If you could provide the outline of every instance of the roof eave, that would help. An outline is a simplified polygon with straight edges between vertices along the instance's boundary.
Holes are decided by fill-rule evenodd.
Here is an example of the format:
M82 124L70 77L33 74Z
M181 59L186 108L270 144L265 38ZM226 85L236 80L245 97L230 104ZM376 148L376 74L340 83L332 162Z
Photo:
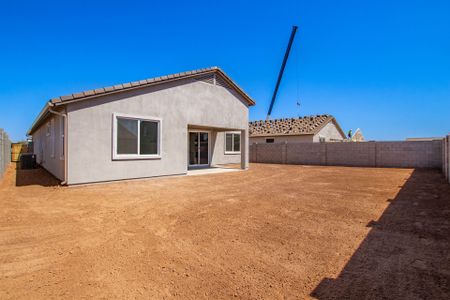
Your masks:
M29 136L33 134L40 125L41 122L47 114L49 110L49 108L53 106L54 105L50 102L52 101L51 100L47 101L43 108L42 108L40 112L33 123L30 128L27 132L27 136Z
M238 91L241 96L245 98L249 104L249 106L254 106L256 103L248 94L244 92L242 88L235 83L224 71L217 67L216 67L214 71L216 71L223 76L226 81L230 84Z
M345 140L347 137L345 133L340 126L336 119L333 116L333 120L332 120L335 125L339 131Z
M72 93L72 99L66 100L59 98L54 98L49 101L54 105L58 106L80 101L88 100L108 95L120 93L143 88L176 81L186 79L197 77L200 75L208 74L217 72L246 100L249 106L253 106L257 103L248 95L223 71L219 67L214 67L209 69L204 69L195 73L193 71L185 72L186 74L180 73L184 75L171 78L170 79L170 75L158 77L159 78L167 77L167 78L139 85L127 87L111 91L105 91L105 88L103 88L103 92L95 93L91 95L80 97L73 97Z
M29 130L28 130L27 135L32 135L35 130L39 127L41 122L45 117L49 110L49 107L60 106L80 101L88 100L108 95L120 93L134 90L170 82L197 77L196 76L213 73L219 73L227 83L231 85L238 93L241 96L247 101L249 107L257 103L246 93L222 70L218 66L209 68L183 72L175 76L175 74L158 77L149 82L150 79L145 79L146 83L133 85L133 83L129 83L119 84L123 87L115 90L107 91L109 87L101 88L94 90L83 92L83 94L88 93L92 93L92 95L84 95L80 97L74 96L74 94L51 99L47 101L44 107L36 118Z

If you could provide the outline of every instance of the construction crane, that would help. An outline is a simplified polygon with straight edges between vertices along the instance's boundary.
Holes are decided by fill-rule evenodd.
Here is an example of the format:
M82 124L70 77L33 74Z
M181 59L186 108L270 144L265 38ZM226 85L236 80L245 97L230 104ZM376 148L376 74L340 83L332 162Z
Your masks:
M293 26L286 51L284 57L278 77L273 95L271 101L266 119L267 120L269 120L277 94L279 87L284 71L289 55L291 48L296 32L298 28L297 26Z

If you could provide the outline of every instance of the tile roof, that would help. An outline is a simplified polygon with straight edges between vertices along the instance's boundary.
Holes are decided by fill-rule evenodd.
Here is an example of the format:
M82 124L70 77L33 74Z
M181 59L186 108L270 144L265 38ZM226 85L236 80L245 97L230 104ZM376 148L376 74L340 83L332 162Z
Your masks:
M152 78L105 87L72 94L58 97L50 99L50 102L55 105L58 105L75 101L88 99L113 93L125 91L130 89L141 88L152 85L163 83L169 81L178 80L216 72L223 76L234 89L247 101L249 105L254 105L255 101L249 96L228 76L218 67L209 67L211 68L206 68L189 71L168 75Z
M249 122L249 137L262 136L292 135L302 135L315 134L329 122L335 119L333 116L325 114L325 115L306 116L299 118L290 118L269 120L265 120L255 121Z
M48 101L37 117L28 131L26 135L31 135L41 124L48 114L50 107L58 106L74 102L87 100L105 95L137 89L173 81L191 78L196 78L212 74L216 74L220 75L220 81L218 77L218 85L226 86L233 89L241 96L245 99L249 106L255 105L255 101L247 94L222 70L218 67L210 67L163 76L125 83L72 94L53 98Z

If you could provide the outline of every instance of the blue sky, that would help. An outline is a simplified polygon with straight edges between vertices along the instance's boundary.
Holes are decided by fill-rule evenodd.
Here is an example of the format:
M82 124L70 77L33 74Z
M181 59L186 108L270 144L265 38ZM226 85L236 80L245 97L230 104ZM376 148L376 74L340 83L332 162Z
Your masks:
M258 102L250 111L251 120L265 118L292 25L298 25L299 29L272 114L273 118L326 113L334 115L345 131L360 127L367 139L386 140L400 140L407 137L428 136L441 136L450 132L450 1L225 1L1 1L0 20L0 127L6 128L13 140L21 139L48 98L99 87L210 66L220 66L247 92ZM299 98L301 105L299 109L296 104Z

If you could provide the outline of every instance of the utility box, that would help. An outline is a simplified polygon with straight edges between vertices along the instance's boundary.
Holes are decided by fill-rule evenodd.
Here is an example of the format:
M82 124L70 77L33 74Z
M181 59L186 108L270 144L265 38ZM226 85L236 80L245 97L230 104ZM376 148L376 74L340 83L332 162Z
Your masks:
M31 153L25 153L20 155L20 168L23 169L34 169L36 166L36 155L35 155Z

